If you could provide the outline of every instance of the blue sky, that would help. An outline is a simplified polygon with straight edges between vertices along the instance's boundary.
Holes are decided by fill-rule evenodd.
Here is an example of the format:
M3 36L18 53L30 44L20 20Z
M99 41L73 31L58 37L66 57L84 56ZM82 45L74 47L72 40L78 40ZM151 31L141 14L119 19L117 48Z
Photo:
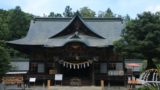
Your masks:
M76 11L85 6L86 6L93 10L97 13L99 12L97 11L104 11L108 8L112 8L111 9L114 13L119 14L124 16L124 15L128 14L133 18L135 18L137 14L141 13L145 11L149 11L153 12L160 11L160 0L0 0L0 9L4 9L6 10L11 9L16 7L14 6L20 6L23 11L34 14L35 15L43 16L44 14L47 15L51 12L62 13L67 5L68 5L73 9L71 10Z

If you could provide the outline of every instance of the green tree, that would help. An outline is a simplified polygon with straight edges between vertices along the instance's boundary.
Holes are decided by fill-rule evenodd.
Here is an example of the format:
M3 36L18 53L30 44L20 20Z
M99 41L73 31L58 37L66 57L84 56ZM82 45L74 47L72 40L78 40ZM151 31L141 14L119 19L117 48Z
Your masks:
M66 17L73 17L74 13L73 15L72 8L70 6L66 6L64 13L63 11L63 16Z
M57 13L56 12L55 17L60 18L63 16L59 13Z
M125 25L126 24L131 20L131 19L129 15L127 13L127 15L123 17Z
M9 38L10 32L9 34L8 22L7 15L8 17L8 12L4 10L0 9L0 40L7 40Z
M98 17L103 18L107 18L116 17L116 16L109 7L105 12L103 11L99 11L98 13Z
M10 64L10 57L6 49L0 46L0 76L4 75L10 68L11 67Z
M98 13L98 17L101 18L105 17L104 16L104 12L103 11L99 11Z
M55 18L59 18L63 16L59 13L49 12L51 13L47 16L50 17Z
M104 13L104 17L115 17L115 16L110 8L108 8Z
M15 9L7 10L9 11L4 10L0 10L0 46L5 48L6 52L8 52L10 54L16 52L15 50L11 50L6 44L5 45L3 41L13 40L14 39L18 39L24 36L25 36L25 35L27 32L29 27L30 21L32 17L32 15L24 12L20 10L22 9L21 8L17 6Z
M53 12L49 12L51 13L47 16L50 17L55 17L55 13Z
M21 12L21 8L18 6L15 7L17 8L9 10L9 17L8 15L9 22L8 20L9 24L8 22L10 33L11 31L11 35L12 41L14 39L18 39L26 35L27 32L29 28L31 17L32 19L32 15L25 13L22 11Z
M79 13L84 17L95 17L96 13L92 10L87 7L84 7L80 9Z
M143 58L147 59L147 67L146 69L152 68L156 68L155 64L153 63L153 59L155 58L159 58L160 48L160 17L159 15L148 12L144 12L143 14L139 14L137 18L135 20L131 20L127 23L125 28L122 33L122 37L118 42L117 40L114 44L117 51L122 52L120 53L126 57L137 58Z

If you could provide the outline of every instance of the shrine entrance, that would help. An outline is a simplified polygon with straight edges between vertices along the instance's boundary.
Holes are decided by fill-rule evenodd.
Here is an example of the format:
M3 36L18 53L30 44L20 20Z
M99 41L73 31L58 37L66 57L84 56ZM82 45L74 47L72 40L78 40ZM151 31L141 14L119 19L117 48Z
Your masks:
M91 85L92 75L92 70L91 66L83 68L76 69L72 68L67 68L63 66L61 66L61 74L62 72L64 79L63 77L64 81L63 84L66 85L76 86L85 85Z
M90 53L90 48L87 47L84 43L80 42L70 42L66 44L65 44L63 48L63 52L61 56L57 61L59 64L59 68L60 66L59 71L62 75L63 73L63 84L68 85L74 86L85 85L91 85L92 75L92 70L93 58Z

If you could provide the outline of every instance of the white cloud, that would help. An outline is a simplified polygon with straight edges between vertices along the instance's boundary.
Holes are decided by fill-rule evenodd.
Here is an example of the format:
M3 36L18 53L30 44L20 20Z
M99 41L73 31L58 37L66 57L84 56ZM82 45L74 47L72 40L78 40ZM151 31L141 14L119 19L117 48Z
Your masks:
M145 9L145 11L150 11L154 13L158 11L160 11L160 5L155 5L157 6L150 6Z

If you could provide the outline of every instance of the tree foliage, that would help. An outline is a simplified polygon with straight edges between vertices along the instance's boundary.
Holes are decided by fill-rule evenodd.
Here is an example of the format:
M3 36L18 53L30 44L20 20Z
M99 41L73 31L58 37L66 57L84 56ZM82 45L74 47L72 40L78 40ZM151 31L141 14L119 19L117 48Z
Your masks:
M55 18L59 18L63 16L59 13L49 12L51 13L47 16L50 17Z
M7 11L0 9L0 38L1 40L5 40L8 39L10 34L8 26L8 18L7 20L8 12Z
M55 13L53 12L49 12L51 13L47 16L50 17L55 17Z
M79 13L84 17L95 17L96 13L92 10L87 7L84 7L80 9Z
M124 24L127 24L131 19L129 15L127 14L126 16L122 17L120 15L120 18L124 18L123 19Z
M99 11L98 17L105 18L103 17L108 18L116 17L116 16L109 7L105 12L101 11Z
M32 15L27 13L23 12L19 6L18 5L15 9L7 10L9 11L0 9L0 76L1 76L10 69L10 55L13 53L18 52L12 49L7 46L6 47L5 41L16 39L23 38L21 37L25 36L29 28L30 21L32 17ZM22 55L21 53L20 55Z
M112 18L116 17L123 18L121 15L117 15L113 13L111 9L109 8L105 11L99 11L97 16L96 17L96 12L85 6L86 7L83 7L78 10L82 17L93 18L93 17L106 18ZM63 16L62 15L62 14L53 12L49 12L51 13L47 16L49 17L53 17L56 18L57 17L73 17L75 15L75 11L72 11L72 8L70 6L66 6L64 10L63 15Z
M70 6L66 6L64 13L63 11L63 16L66 17L73 17L74 13L72 12L72 8Z
M160 48L160 17L157 13L155 14L154 14L150 12L144 12L143 14L139 14L137 18L134 20L129 21L126 25L125 29L123 31L121 40L118 41L114 43L117 51L121 52L121 54L127 57L135 58L136 57L141 58L139 57L147 59L148 61L147 69L152 68L156 68L156 67L153 62L154 57L155 58L159 58Z
M10 58L9 54L6 49L0 46L0 76L1 76L7 72L10 68L11 67L10 64Z
M56 13L55 16L56 17L60 17L58 18L63 17L60 13Z
M8 20L9 18L8 22L10 31L11 32L11 36L12 40L14 39L18 39L26 35L27 32L29 28L29 24L32 17L31 15L27 14L20 10L22 9L18 6L14 9L10 10L9 9L9 13Z
M104 17L115 17L115 16L109 7L105 12Z

